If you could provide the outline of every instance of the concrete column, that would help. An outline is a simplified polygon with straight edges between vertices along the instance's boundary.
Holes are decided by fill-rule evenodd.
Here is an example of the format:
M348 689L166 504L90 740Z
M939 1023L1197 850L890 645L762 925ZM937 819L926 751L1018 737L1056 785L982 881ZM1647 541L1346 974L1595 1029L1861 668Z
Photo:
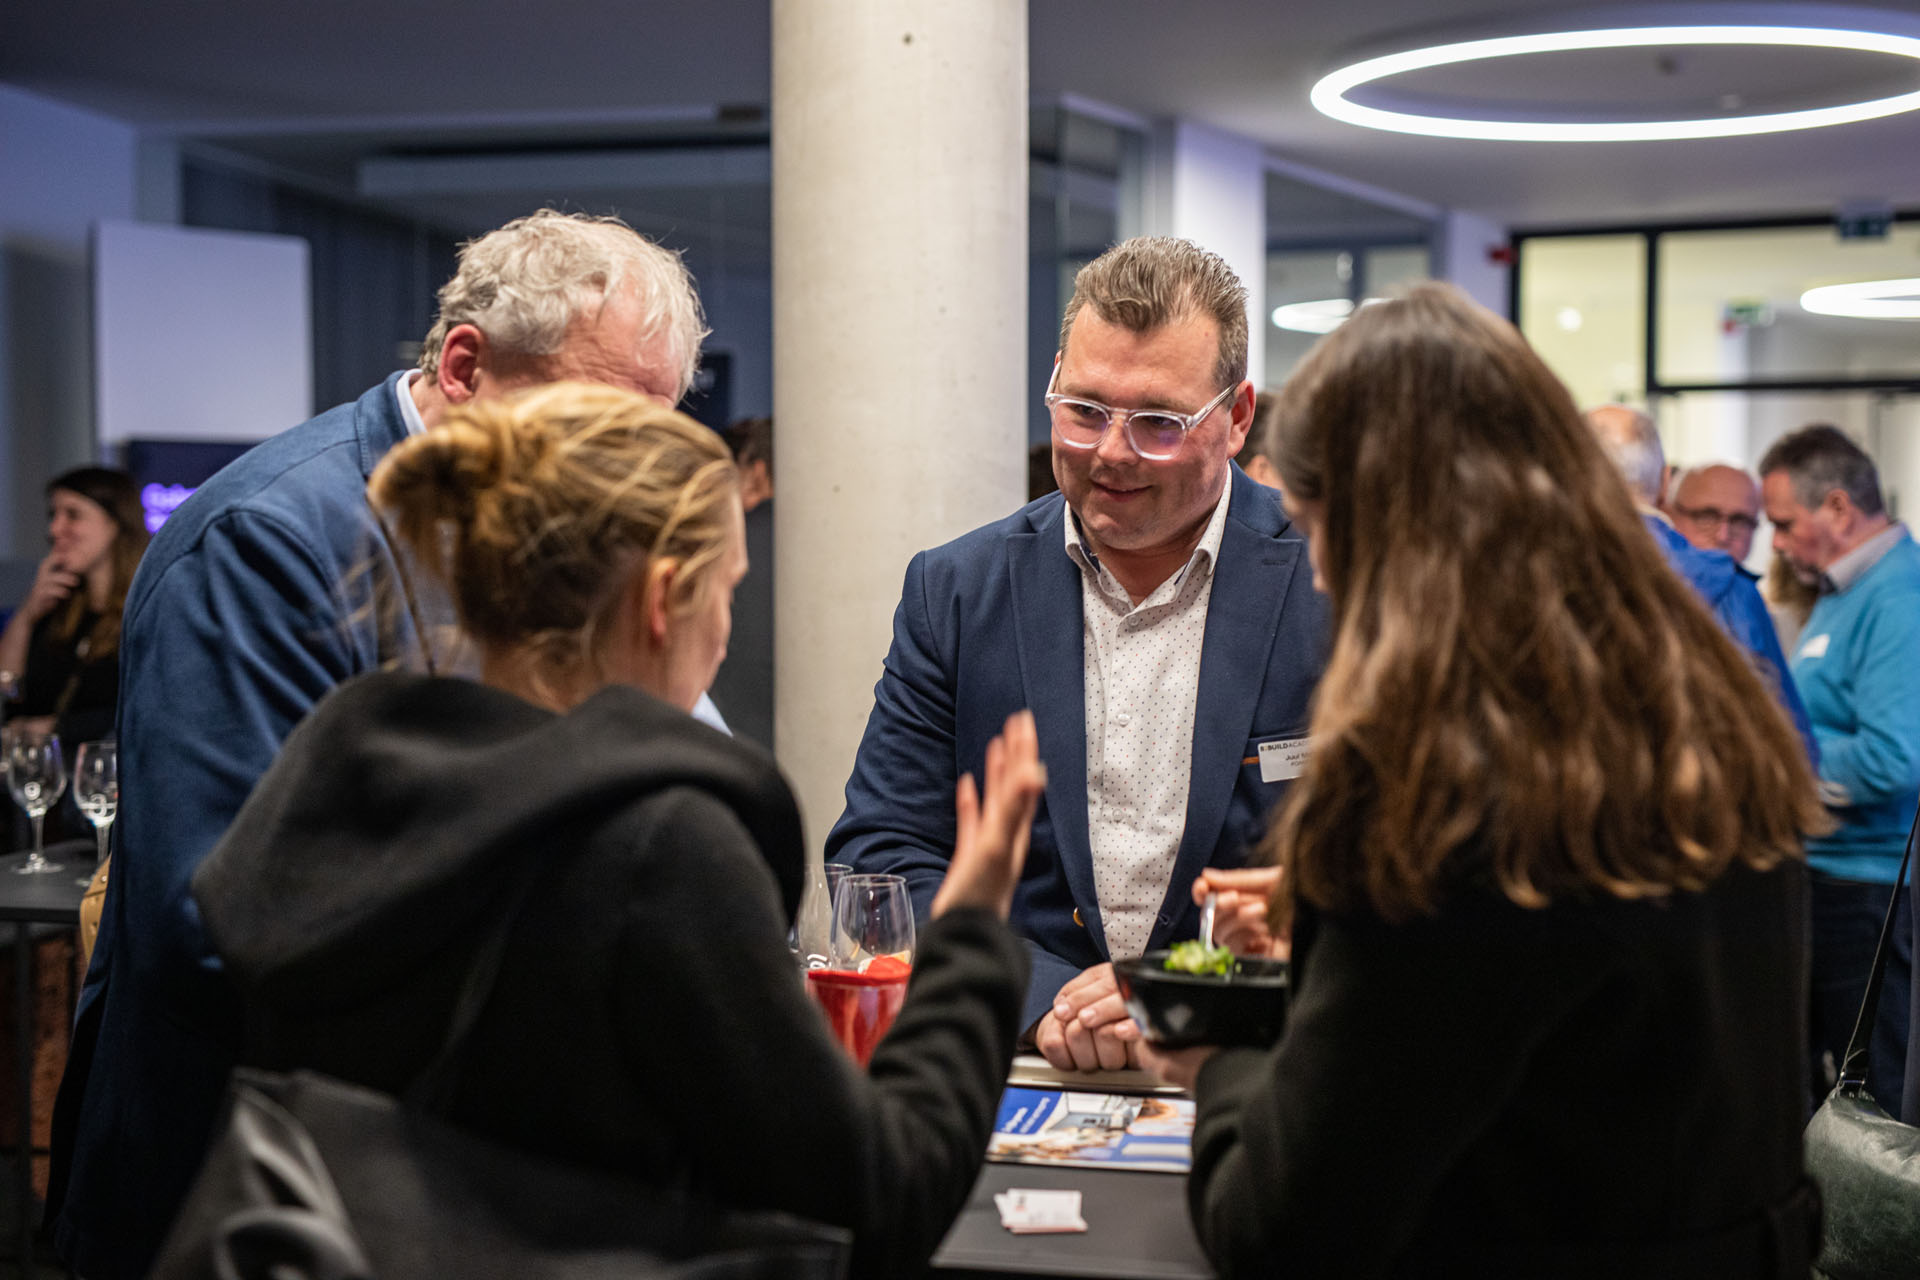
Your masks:
M912 554L1014 510L1024 501L1026 417L1027 150L1027 7L1024 0L772 0L774 410L780 441L776 512L776 749L798 792L811 844L817 847L843 806L843 790L881 671L906 565Z
M1237 273L1248 292L1249 333L1248 376L1256 386L1264 386L1266 265L1265 154L1259 143L1191 121L1179 120L1156 124L1150 138L1144 199L1148 234L1176 236L1190 240L1220 255Z

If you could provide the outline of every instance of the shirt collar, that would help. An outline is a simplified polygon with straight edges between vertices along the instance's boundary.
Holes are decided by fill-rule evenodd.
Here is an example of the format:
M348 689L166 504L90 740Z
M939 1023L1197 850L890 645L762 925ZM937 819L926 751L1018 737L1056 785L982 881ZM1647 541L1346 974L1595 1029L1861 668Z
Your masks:
M1827 567L1821 578L1821 594L1837 594L1848 589L1871 569L1902 540L1908 535L1904 523L1895 521L1887 528L1840 557Z
M401 417L408 436L422 435L426 429L411 393L411 387L414 381L423 375L418 368L403 373L395 382L394 389Z
M1196 567L1204 563L1210 569L1216 561L1224 536L1224 526L1232 491L1232 475L1230 470L1223 489L1201 539L1187 563L1171 578L1176 589ZM1099 563L1097 557L1082 539L1077 515L1069 505L1064 522L1064 546L1069 557L1084 571L1100 579L1110 577Z

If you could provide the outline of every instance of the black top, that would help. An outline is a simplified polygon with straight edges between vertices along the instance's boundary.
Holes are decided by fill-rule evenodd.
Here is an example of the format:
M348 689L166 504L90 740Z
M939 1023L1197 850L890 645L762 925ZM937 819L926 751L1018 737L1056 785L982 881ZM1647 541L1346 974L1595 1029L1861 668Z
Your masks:
M1393 926L1371 915L1300 912L1295 931L1293 1002L1283 1039L1273 1051L1226 1050L1202 1068L1190 1200L1198 1235L1223 1276L1332 1276L1749 1277L1793 1274L1772 1253L1764 1211L1794 1196L1801 1183L1807 906L1804 866L1794 862L1765 874L1736 868L1704 892L1636 902L1601 899L1526 911L1491 893L1458 892L1435 916Z
M101 614L91 610L83 613L72 635L63 641L54 634L55 620L62 610L56 609L36 623L31 632L25 669L21 674L20 697L6 706L7 718L57 716L56 730L70 759L82 742L112 736L119 685L118 649L94 657L91 633Z
M781 1209L855 1230L857 1272L871 1277L909 1274L925 1261L964 1201L979 1166L1012 1053L1026 970L1024 947L988 913L956 910L922 930L909 1000L863 1075L829 1038L784 942L802 878L799 812L772 759L631 688L607 688L564 717L471 681L380 674L342 685L296 730L194 882L207 929L248 1001L249 1060L271 1067L305 1066L388 1091L402 1090L431 1058L479 939L530 858L542 864L507 945L493 997L471 1034L451 1118L509 1144L702 1191L729 1206Z

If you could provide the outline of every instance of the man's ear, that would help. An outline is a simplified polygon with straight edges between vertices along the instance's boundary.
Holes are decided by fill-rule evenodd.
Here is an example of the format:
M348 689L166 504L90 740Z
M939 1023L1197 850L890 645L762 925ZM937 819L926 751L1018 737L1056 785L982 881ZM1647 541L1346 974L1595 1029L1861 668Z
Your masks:
M656 647L665 646L672 610L672 597L681 567L679 560L669 556L663 556L651 561L644 575L635 574L633 581L642 593L641 605L646 633Z
M1243 381L1237 389L1231 403L1231 415L1229 433L1229 456L1236 456L1244 446L1253 421L1255 410L1255 391L1251 381Z
M443 397L451 404L462 404L472 400L478 391L483 368L489 356L487 340L483 332L471 323L452 326L444 339L436 374L436 385Z

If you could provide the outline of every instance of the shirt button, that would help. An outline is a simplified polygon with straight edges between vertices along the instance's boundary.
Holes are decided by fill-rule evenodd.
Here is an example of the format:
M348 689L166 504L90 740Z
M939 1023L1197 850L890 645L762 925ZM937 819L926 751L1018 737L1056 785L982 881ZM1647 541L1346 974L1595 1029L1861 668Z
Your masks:
M1129 725L1132 717L1128 711L1122 710L1116 713L1114 717L1115 723L1123 727Z

